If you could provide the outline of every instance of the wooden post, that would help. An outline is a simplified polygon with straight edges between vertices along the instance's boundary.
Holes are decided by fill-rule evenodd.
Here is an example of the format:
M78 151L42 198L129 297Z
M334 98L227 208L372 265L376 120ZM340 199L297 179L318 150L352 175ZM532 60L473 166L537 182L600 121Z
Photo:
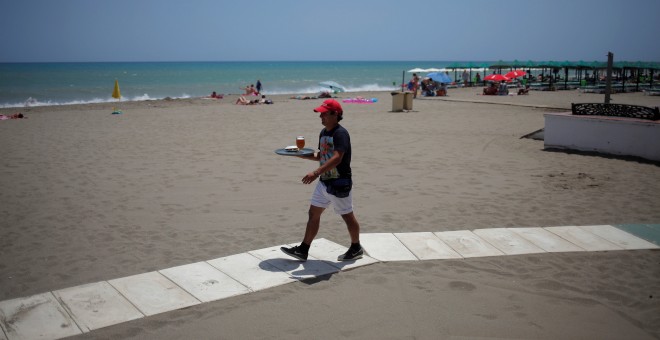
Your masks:
M613 63L613 53L609 52L608 51L607 57L608 55L607 68L606 80L605 99L605 104L610 104L611 84L612 73Z

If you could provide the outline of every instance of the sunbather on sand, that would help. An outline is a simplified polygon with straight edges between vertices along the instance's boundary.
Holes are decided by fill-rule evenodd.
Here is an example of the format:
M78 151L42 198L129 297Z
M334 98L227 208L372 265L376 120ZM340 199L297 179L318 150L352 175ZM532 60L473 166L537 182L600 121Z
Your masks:
M218 99L222 99L223 97L223 95L221 94L217 94L214 90L211 95L208 97L206 98Z
M490 86L484 88L483 91L483 95L497 95L498 91L498 89L495 83L491 83Z
M15 113L17 114L7 115L0 114L0 120L17 119L19 119L28 118L21 113Z
M235 103L235 104L240 105L252 105L258 103L258 100L253 101L255 102L246 99L244 96L240 96Z
M324 91L323 91L314 96L299 95L290 97L290 99L306 100L309 99L330 98L332 98L332 94L330 92Z

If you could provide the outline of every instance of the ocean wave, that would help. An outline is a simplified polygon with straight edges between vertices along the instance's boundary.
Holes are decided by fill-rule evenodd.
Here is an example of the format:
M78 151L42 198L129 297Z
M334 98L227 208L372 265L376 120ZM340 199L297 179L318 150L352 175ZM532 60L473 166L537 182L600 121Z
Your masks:
M42 101L31 97L22 102L12 103L1 103L0 108L26 108L30 107L53 106L76 105L106 103L118 103L117 99L111 97L109 98L96 98L85 100L72 100L56 101L50 100ZM152 97L147 94L140 95L131 97L124 97L118 102L144 101L161 100L166 98L177 99L185 99L193 97L187 94L176 97L168 96L170 97Z
M268 89L264 91L264 94L269 95L280 95L303 94L311 94L323 92L330 91L330 89L325 87L319 86L309 86L311 87L301 88L297 90L285 89ZM397 89L395 86L385 86L377 84L364 84L366 85L352 86L345 86L345 92L374 92L391 91Z
M18 108L48 106L79 105L86 104L111 103L117 103L116 99L111 97L103 98L63 100L59 101L55 100L41 100L37 98L30 97L21 102L0 103L0 108ZM314 94L331 90L322 86L314 85L293 90L291 89L280 88L266 89L263 93L266 95L284 95L307 94ZM149 101L160 100L168 98L173 99L185 99L199 97L203 97L184 93L177 96L153 96L145 94L128 97L122 97L121 102L144 101ZM345 86L346 93L357 92L374 92L391 91L397 89L393 86L385 86L377 84L363 84L365 85L349 86Z

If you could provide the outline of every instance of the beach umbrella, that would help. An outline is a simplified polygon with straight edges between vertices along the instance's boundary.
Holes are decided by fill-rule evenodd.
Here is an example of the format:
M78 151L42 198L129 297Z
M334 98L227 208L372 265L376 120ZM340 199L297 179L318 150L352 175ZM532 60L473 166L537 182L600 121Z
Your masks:
M502 68L508 68L512 67L511 64L502 60L499 60L499 61L493 64L489 65L489 68L492 69L498 69L501 71Z
M120 90L119 88L118 81L116 78L112 96L112 97L117 99L119 101L121 98ZM114 108L112 113L113 115L120 114L123 112Z
M425 72L438 72L445 71L445 69L431 68L427 69L426 68Z
M452 81L450 77L445 73L439 72L434 72L426 74L426 77L430 78L437 82L444 83L451 83Z
M118 84L118 80L116 78L114 88L112 95L113 98L120 99L121 97L119 86Z
M485 82L486 81L494 81L496 82L507 81L511 80L509 78L503 75L499 74L490 74L483 78Z
M523 76L527 74L525 71L519 70L513 70L515 71L511 71L505 74L504 76L511 79Z
M332 91L337 92L344 92L346 91L344 87L341 85L333 81L323 81L325 82L320 82L319 85L330 88Z
M525 62L520 61L516 59L514 61L510 63L510 66L513 68L519 68L525 66Z

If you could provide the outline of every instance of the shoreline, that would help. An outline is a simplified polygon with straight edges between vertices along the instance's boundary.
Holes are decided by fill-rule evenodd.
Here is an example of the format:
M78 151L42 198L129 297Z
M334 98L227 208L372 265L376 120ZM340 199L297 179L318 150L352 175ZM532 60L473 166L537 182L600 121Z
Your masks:
M506 96L484 96L479 93L482 87L471 87L467 88L450 89L448 97L423 97L419 95L415 101L423 100L450 101L473 103L509 105L514 106L524 106L532 108L563 110L570 110L571 102L561 97L576 99L580 102L598 103L604 101L604 95L595 93L582 93L576 90L550 91L530 91L529 95L519 96L514 94ZM0 108L0 114L8 114L16 112L32 112L51 111L111 109L115 107L136 108L161 107L165 105L175 107L190 105L232 104L242 95L236 94L228 94L222 99L214 99L203 97L131 101L76 104L66 104ZM611 94L613 103L649 106L659 106L660 100L640 92ZM343 92L332 96L339 102L343 99L360 97L367 98L377 98L379 102L386 101L391 103L390 93L400 91L364 91L362 92ZM294 95L266 95L267 98L272 99L275 103L293 101L311 101L320 99L297 100L290 98ZM533 94L541 94L541 101L538 96ZM260 98L254 95L254 99ZM512 99L507 102L506 98ZM253 96L248 96L249 100Z
M566 109L570 110L571 99L577 100L574 102L588 102L599 103L604 101L604 95L596 93L584 93L577 90L542 91L530 91L529 95L520 96L513 94L506 96L483 96L480 92L483 87L470 87L466 88L450 88L448 97L422 97L421 93L416 100L440 100L472 103L495 104L559 110ZM137 108L169 106L201 105L224 104L233 104L242 94L225 94L223 99L213 99L205 97L178 98L174 99L170 98L149 100L92 103L76 104L65 104L0 108L0 115L14 112L39 112L47 110L56 111L93 109L91 110L111 109L115 107ZM655 96L649 96L640 91L630 93L616 93L611 95L612 103L651 106L659 106L660 100ZM344 92L332 95L339 101L343 99L359 97L368 98L377 98L379 102L390 104L390 93L401 91L374 91ZM280 94L278 95L266 95L267 98L272 99L275 103L291 101L296 94ZM257 99L261 96L247 96L248 99Z

